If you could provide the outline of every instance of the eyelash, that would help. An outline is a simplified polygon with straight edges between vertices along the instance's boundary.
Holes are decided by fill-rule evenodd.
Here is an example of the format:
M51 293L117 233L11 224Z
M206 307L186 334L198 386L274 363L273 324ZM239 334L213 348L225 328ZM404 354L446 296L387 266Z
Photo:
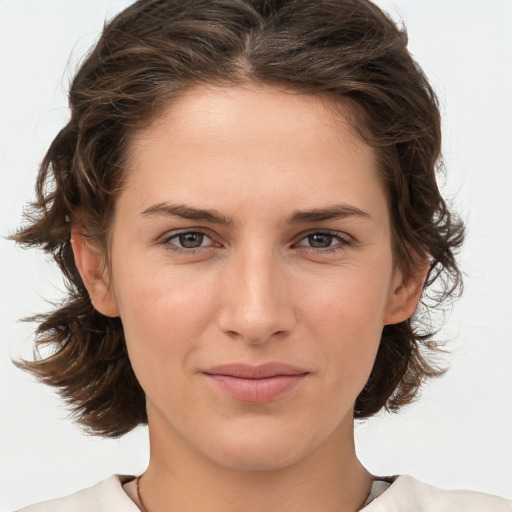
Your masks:
M314 235L328 236L332 237L332 241L337 241L336 245L341 244L337 247L316 248L308 246L301 246L306 248L309 252L320 254L333 253L345 250L352 244L352 242L347 235L343 235L338 232L331 231L327 230L319 230L306 233L299 241L300 242Z
M208 232L200 230L182 230L184 231L175 232L164 238L161 243L163 245L169 250L178 253L190 255L196 254L198 252L203 251L211 248L211 246L192 248L186 248L180 247L172 243L172 240L179 239L179 236L192 234L197 235L202 235L209 239L213 242L211 235Z
M347 236L334 231L324 230L313 230L302 235L298 242L293 245L303 247L309 252L317 254L335 253L344 250L352 245L352 240ZM204 246L200 246L196 248L186 248L175 245L172 241L178 239L183 235L201 235L211 240L214 246L216 245L208 231L199 230L183 230L185 231L174 232L163 239L160 243L168 249L174 252L189 255L193 255L199 252L211 249L213 245ZM332 247L318 248L302 245L299 243L314 235L318 235L329 236L341 246L339 247Z

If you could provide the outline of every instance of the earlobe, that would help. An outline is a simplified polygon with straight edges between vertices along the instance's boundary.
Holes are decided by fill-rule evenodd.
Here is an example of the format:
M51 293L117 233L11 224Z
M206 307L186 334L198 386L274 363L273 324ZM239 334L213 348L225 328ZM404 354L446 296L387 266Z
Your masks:
M428 272L430 261L426 259L420 262L409 276L404 276L401 272L397 270L397 274L396 281L393 285L384 320L384 325L396 324L404 321L411 317L416 309L422 294L424 283Z
M91 240L80 233L79 229L73 229L72 234L71 241L76 267L89 294L92 304L96 310L106 316L113 317L119 316L118 305L110 285L108 274L104 267L103 255L101 249Z

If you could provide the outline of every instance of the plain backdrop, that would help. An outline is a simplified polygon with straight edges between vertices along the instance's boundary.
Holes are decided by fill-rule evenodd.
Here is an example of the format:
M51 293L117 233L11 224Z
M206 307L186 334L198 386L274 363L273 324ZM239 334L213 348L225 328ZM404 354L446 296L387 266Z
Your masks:
M397 416L383 414L356 427L357 447L360 458L374 474L408 473L440 487L476 489L512 498L512 344L509 322L512 315L512 156L512 89L512 0L402 0L394 2L383 0L377 2L396 18L404 21L409 31L411 51L423 67L440 96L444 121L444 152L448 173L443 188L468 223L468 240L461 259L466 274L465 293L450 315L440 336L450 340L449 373L425 387L421 400ZM12 510L26 504L66 494L89 485L113 473L135 474L143 471L148 458L147 435L143 427L120 440L105 440L84 436L70 420L67 411L53 392L14 367L10 358L31 357L33 325L19 322L20 318L49 309L48 301L62 296L62 281L54 266L36 251L23 251L2 238L0 248L0 510ZM96 39L104 21L129 4L128 0L0 0L0 234L5 237L19 224L23 205L32 197L37 166L53 137L67 120L66 93L70 78L87 49Z

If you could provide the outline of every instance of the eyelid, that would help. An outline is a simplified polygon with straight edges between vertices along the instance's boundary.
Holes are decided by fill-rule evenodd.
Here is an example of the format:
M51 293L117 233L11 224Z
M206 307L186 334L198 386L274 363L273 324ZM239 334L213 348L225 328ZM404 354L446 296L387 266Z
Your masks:
M203 234L209 237L213 236L209 230L204 228L186 227L188 228L182 228L174 230L167 231L165 234L160 237L163 240L168 240L179 235L189 233L198 233Z
M297 242L295 244L305 239L309 236L316 234L328 235L332 236L337 239L346 244L351 244L355 242L354 238L346 233L333 230L325 229L313 229L299 234L296 238Z
M217 235L213 233L209 229L201 227L189 227L173 230L167 232L159 238L157 243L168 247L173 251L192 254L198 251L206 251L214 247L219 247L223 245L216 241ZM317 252L324 252L342 250L352 245L356 242L354 238L346 233L328 229L312 229L301 233L295 237L296 241L292 243L292 246L301 247L307 250ZM201 234L210 239L211 243L205 246L201 246L193 248L186 248L172 242L181 235L189 233L196 233ZM310 236L315 234L319 234L332 236L338 242L333 246L321 248L309 246L305 244L299 244ZM338 243L342 245L337 247Z
M294 243L292 247L300 251L313 257L317 256L322 257L336 256L337 257L344 256L346 252L354 247L356 242L353 237L344 232L335 231L327 229L314 229L301 234L301 238ZM334 244L326 247L315 247L307 243L301 243L314 234L328 235L333 237Z
M162 245L173 246L173 250L190 253L200 250L206 250L213 246L220 244L215 241L215 235L209 230L205 228L201 228L189 227L190 228L185 228L173 230L167 232L162 236L158 239L158 243ZM185 248L171 242L180 236L188 233L194 233L201 234L208 238L212 243L205 246L201 246L194 248Z

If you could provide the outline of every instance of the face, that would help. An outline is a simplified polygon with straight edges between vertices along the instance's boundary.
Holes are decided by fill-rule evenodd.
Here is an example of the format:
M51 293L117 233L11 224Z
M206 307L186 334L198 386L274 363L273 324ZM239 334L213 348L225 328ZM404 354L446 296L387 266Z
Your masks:
M350 126L328 100L302 94L293 94L268 87L194 88L174 102L149 128L136 136L130 148L126 184L117 201L112 229L110 294L90 293L97 308L121 316L132 366L146 394L150 432L155 439L168 439L225 467L267 469L288 466L323 449L332 449L351 437L353 405L373 366L383 326L408 317L402 277L392 258L389 213L385 191L377 176L374 151L355 136Z

